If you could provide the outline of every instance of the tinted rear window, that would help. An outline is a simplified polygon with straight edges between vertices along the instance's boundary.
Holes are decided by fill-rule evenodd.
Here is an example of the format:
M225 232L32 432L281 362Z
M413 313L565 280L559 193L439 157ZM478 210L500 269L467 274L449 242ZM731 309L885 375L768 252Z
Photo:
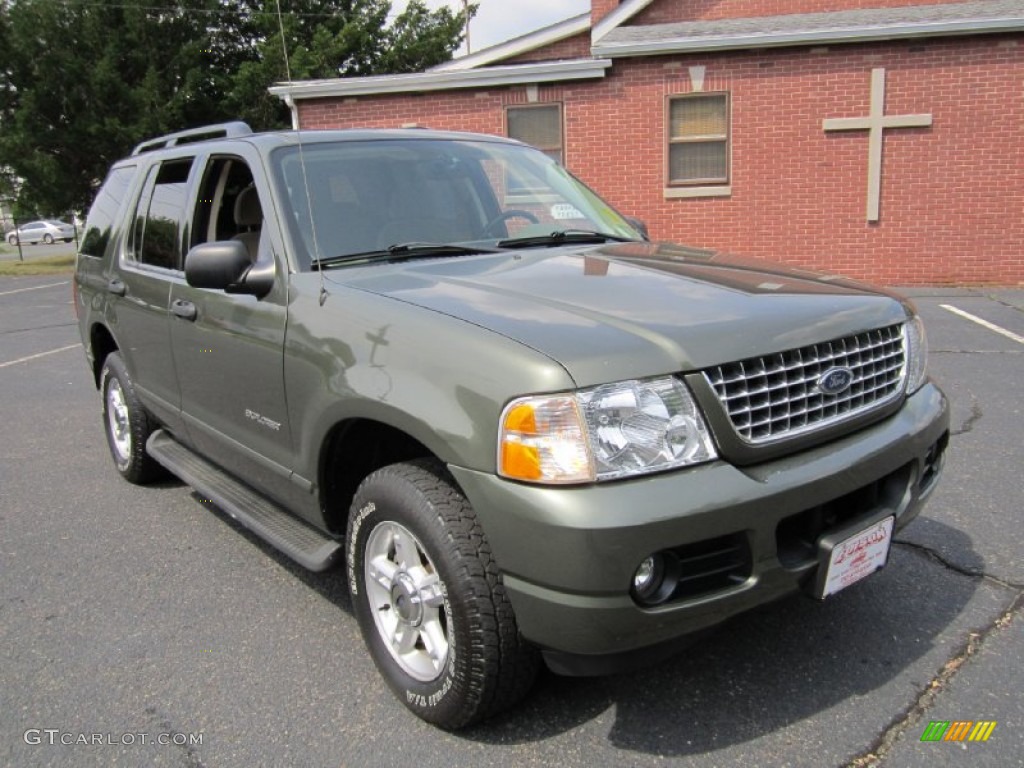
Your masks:
M86 230L81 243L80 252L84 255L102 257L109 243L113 225L124 201L136 171L136 166L122 166L112 170L102 186L89 212L86 224Z

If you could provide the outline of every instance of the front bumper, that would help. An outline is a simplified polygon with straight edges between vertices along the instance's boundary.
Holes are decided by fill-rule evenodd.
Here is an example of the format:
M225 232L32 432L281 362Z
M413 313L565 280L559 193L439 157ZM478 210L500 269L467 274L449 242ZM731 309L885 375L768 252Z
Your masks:
M901 410L881 422L817 448L759 465L740 468L720 461L688 469L627 481L566 488L530 486L459 467L450 468L474 507L499 565L523 636L540 647L561 672L611 671L608 660L671 642L813 583L817 566L816 550L805 539L895 513L897 530L911 522L936 484L948 438L949 406L942 392L931 382L907 400ZM641 607L629 592L636 566L650 554L668 549L687 551L706 542L737 541L746 563L726 581L697 580L698 589L655 607Z

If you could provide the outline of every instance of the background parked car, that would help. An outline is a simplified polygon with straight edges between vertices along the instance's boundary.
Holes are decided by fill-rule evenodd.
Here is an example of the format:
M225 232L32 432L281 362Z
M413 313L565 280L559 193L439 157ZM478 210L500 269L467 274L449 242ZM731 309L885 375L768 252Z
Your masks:
M8 233L7 238L8 243L12 245L17 244L18 240L26 244L43 242L49 244L59 240L69 242L74 239L75 231L73 225L57 220L41 220L27 223Z

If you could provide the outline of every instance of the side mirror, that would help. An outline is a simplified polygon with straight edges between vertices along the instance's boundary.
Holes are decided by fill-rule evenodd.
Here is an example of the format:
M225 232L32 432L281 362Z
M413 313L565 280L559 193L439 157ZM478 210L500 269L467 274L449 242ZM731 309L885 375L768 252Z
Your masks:
M274 272L272 263L266 267L253 267L245 243L234 240L198 244L188 252L185 259L185 275L187 283L192 287L222 290L229 293L254 295L261 298L271 291L273 284Z
M629 216L626 216L625 219L630 226L636 230L643 236L644 240L650 241L649 231L645 222L638 218Z

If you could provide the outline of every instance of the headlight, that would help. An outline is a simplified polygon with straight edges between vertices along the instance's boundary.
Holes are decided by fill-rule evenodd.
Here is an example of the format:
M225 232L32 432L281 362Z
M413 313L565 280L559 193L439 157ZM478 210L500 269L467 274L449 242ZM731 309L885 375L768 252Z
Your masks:
M626 381L563 394L520 398L509 404L502 415L499 443L499 474L509 478L547 484L579 483L632 476L704 462L716 458L715 449L702 417L685 385L672 376L658 379Z
M926 382L927 364L927 339L923 324L919 316L916 315L904 325L904 332L907 378L907 394L913 394Z

